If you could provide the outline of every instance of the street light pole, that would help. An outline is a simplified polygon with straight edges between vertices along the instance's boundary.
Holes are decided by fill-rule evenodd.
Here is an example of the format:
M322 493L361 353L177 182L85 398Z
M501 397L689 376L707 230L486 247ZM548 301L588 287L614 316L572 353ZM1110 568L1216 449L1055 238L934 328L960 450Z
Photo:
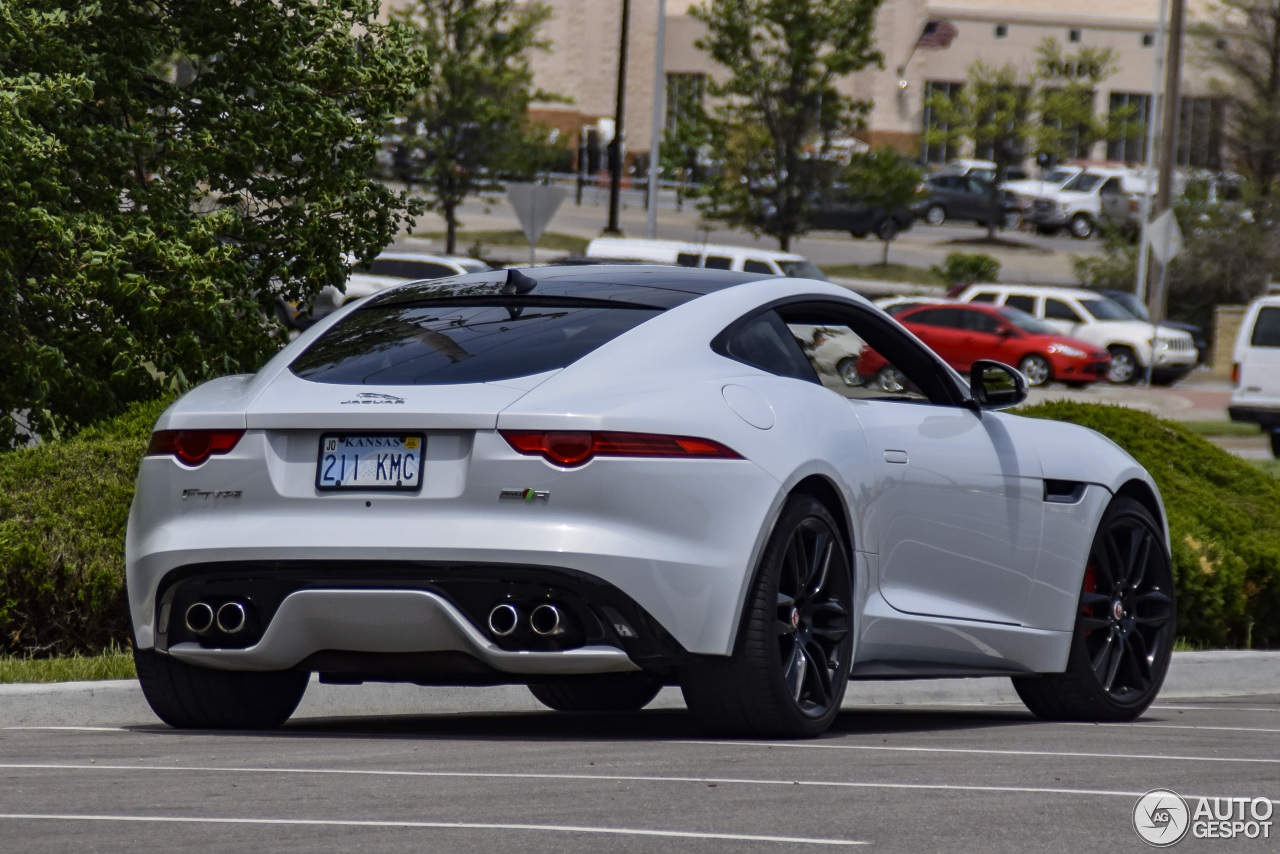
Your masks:
M622 144L624 129L626 71L628 50L630 0L622 0L619 58L615 106L615 118L614 135L609 147L610 189L609 222L605 230L605 234L622 235L618 222L619 216L619 200L623 153Z
M661 139L663 123L663 108L665 84L664 62L665 24L666 0L658 0L658 11L656 41L654 87L652 102L652 115L648 181L648 237L654 240L657 236L657 211L659 187L659 178L661 173L660 158Z

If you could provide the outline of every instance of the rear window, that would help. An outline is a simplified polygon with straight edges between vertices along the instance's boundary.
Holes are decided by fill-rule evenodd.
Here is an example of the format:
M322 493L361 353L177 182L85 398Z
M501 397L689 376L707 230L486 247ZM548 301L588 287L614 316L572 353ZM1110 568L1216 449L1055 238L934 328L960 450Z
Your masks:
M298 377L321 383L396 385L454 384L496 381L531 375L565 367L609 341L661 313L661 309L563 300L476 300L481 304L464 304L451 300L435 305L373 304L352 313L326 332L289 366Z
M1280 347L1280 307L1261 307L1252 331L1250 342L1251 346L1260 347Z

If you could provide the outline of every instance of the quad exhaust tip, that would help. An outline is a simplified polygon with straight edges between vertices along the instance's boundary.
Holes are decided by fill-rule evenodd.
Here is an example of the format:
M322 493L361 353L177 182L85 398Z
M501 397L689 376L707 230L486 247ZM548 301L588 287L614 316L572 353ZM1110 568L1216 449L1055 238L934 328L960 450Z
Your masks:
M494 637L507 637L516 631L519 621L519 612L511 603L501 603L492 608L488 617L488 626Z
M214 611L211 606L203 602L197 602L187 608L185 615L185 626L194 633L202 634L208 631L213 626L215 619Z
M246 612L244 607L240 602L231 601L220 606L217 612L217 626L219 630L227 634L236 634L245 627L246 619Z
M559 634L563 632L561 612L554 604L543 603L534 608L530 616L530 626L536 635L549 636Z

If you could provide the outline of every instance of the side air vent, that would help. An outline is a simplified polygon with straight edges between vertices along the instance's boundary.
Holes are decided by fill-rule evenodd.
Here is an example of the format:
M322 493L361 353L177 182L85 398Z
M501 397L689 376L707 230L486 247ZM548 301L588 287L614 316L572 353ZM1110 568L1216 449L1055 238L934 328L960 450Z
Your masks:
M1076 504L1083 498L1086 484L1080 482L1061 480L1045 479L1044 484L1044 501L1049 503L1066 504Z

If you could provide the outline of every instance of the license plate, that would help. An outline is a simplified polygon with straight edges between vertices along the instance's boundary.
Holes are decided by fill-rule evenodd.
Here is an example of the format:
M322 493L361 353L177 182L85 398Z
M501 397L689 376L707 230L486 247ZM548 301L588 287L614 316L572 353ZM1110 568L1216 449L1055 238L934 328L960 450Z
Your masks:
M420 489L424 443L423 434L360 433L356 434L329 434L321 436L316 480L317 488L332 490L400 490L415 491Z

